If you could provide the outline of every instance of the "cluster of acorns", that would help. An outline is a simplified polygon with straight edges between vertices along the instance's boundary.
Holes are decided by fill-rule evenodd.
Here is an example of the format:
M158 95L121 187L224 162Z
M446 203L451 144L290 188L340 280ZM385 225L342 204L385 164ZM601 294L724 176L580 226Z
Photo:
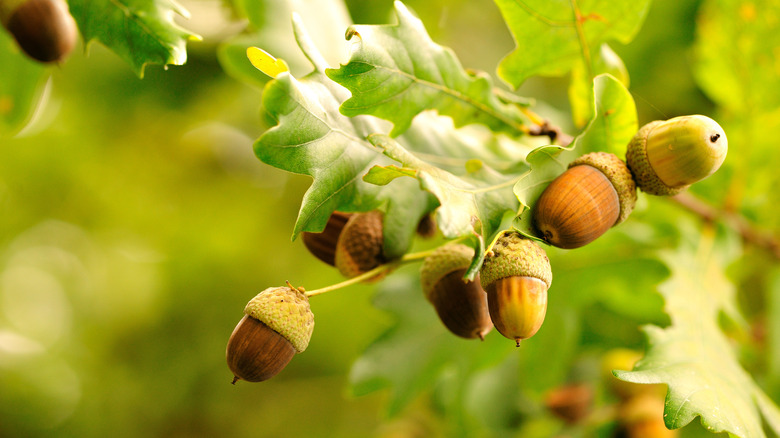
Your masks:
M577 248L589 243L628 217L637 200L636 187L652 195L674 195L716 171L725 159L728 141L721 127L709 117L694 115L649 123L640 129L627 146L627 164L613 154L598 152L582 156L571 163L566 171L548 185L533 208L533 221L538 233L548 244L562 248ZM424 260L421 272L422 289L444 325L455 335L466 338L483 338L493 328L520 346L520 341L534 335L542 325L547 310L547 294L552 278L550 263L545 251L535 242L515 231L505 231L486 253L480 272L473 282L464 280L464 275L474 256L474 249L462 244L450 242L435 250ZM236 380L259 381L268 379L284 368L294 354L306 348L313 329L313 318L305 291L289 286L266 289L248 303L244 317L231 335L227 348L228 364ZM336 267L347 277L357 276L387 262L382 254L382 215L378 212L363 213L333 213L323 233L304 233L304 243L317 258Z
M73 49L77 41L78 33L76 24L69 12L68 6L65 0L0 0L0 20L5 28L12 34L22 50L35 60L46 63L62 61Z

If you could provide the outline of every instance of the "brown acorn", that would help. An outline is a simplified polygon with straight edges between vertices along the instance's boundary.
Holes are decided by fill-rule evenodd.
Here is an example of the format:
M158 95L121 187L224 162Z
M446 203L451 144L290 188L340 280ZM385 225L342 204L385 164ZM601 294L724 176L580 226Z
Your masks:
M567 170L547 186L534 207L533 218L535 226L546 242L557 247L569 249L581 247L593 241L612 227L622 222L628 217L636 202L636 187L631 174L625 163L613 154L598 152L584 155L572 162Z
M487 296L481 285L478 277L473 281L468 281L463 278L474 256L474 250L466 245L458 244L449 244L438 248L429 256L425 259L421 268L421 282L423 291L427 299L434 307L441 321L453 334L465 338L483 338L493 327L487 308Z
M521 340L531 337L539 330L545 318L547 305L547 291L553 279L549 260L542 248L532 241L511 230L501 235L485 257L480 273L482 286L487 293L489 312L492 321L497 330L505 337L515 340L518 348Z
M78 32L76 24L68 9L67 3L63 0L26 0L14 5L10 0L7 5L0 6L4 25L14 37L21 48L31 57L41 62L58 62L64 59L74 48L78 37Z
M377 211L353 214L344 226L338 240L334 259L335 265L342 274L349 278L357 276L373 269L386 262L383 253L383 227L382 223L383 217L382 213Z
M725 160L728 149L728 143L725 133L718 123L708 117L702 115L679 116L665 121L654 121L643 126L632 139L628 145L626 159L640 189L649 194L663 196L670 196L680 193L690 185L707 177L716 171Z
M331 214L323 231L319 233L307 232L302 232L302 240L309 251L316 257L322 261L332 266L335 266L335 255L337 242L340 235L348 220L353 215L350 213L344 213L335 211Z
M558 387L547 393L544 400L545 405L554 415L570 424L575 424L586 418L592 409L594 394L593 388L587 384L579 383Z
M226 351L227 363L234 376L233 383L239 380L254 382L264 381L279 373L290 361L295 354L304 351L307 347L313 330L314 320L307 297L302 290L289 286L269 288L261 292L248 303L244 311L245 315L235 328L229 339Z

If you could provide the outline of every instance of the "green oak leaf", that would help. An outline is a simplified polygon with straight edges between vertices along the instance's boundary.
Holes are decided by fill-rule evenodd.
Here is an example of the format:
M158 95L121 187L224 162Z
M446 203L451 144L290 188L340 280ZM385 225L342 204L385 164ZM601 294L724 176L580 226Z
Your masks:
M413 16L401 2L395 1L398 25L362 25L350 27L346 34L352 48L350 61L339 68L327 70L328 77L351 90L353 96L342 104L341 113L350 116L370 114L390 121L395 125L390 135L395 137L407 130L415 116L426 109L435 109L440 114L452 117L456 127L472 123L483 123L495 131L518 135L528 132L516 102L506 103L494 93L491 79L486 73L465 71L453 51L433 42L419 19Z
M369 137L370 142L382 149L387 156L400 163L403 167L393 166L373 166L363 179L374 184L385 184L399 177L412 176L418 180L420 188L433 194L438 200L440 205L436 210L436 222L445 237L451 239L462 237L476 236L480 247L499 231L507 213L515 214L519 205L512 189L519 175L502 174L484 165L473 163L466 175L458 176L421 160L389 136L377 134ZM480 252L468 274L472 279L481 262Z
M290 17L294 12L301 17L301 21L306 24L312 38L317 41L323 57L332 65L337 65L339 60L343 55L344 31L351 23L344 1L336 0L306 0L305 5L300 2L269 0L236 0L232 3L242 16L246 16L250 24L246 31L221 43L218 48L217 55L223 70L230 75L244 82L263 87L269 80L268 76L258 71L247 59L246 50L250 47L259 47L273 56L284 58L294 76L298 72L308 73L312 65L298 49L291 24Z
M405 253L412 240L418 222L435 204L431 197L422 191L411 181L403 180L388 186L379 186L363 182L362 177L372 166L390 164L390 160L365 139L369 134L385 130L380 120L365 116L349 118L339 113L338 108L348 92L328 79L323 72L325 62L304 31L300 20L295 21L296 36L303 51L315 66L315 71L300 80L285 72L267 84L263 94L263 104L266 111L278 124L264 133L255 143L255 153L261 161L287 171L311 176L314 180L304 196L294 230L293 237L304 231L321 232L333 211L365 211L380 209L385 212L385 254L389 257L396 257Z
M644 358L638 362L633 371L613 371L622 380L638 383L662 383L668 386L664 419L667 427L674 429L683 427L700 415L703 427L712 432L726 432L741 437L760 438L766 436L762 426L762 418L775 434L780 433L780 412L775 404L769 399L740 365L734 348L719 326L719 316L721 311L738 324L744 324L735 304L735 288L724 273L726 262L722 256L732 251L713 238L711 233L704 233L698 243L683 242L675 251L661 253L662 258L672 275L657 288L666 301L665 309L671 319L671 325L665 328L647 325L644 329L648 339L648 350Z
M559 76L569 72L581 59L590 67L603 42L615 40L625 44L631 41L640 28L649 7L650 0L495 0L517 44L517 48L502 60L498 69L499 76L513 86L518 87L529 77L534 75ZM594 77L596 73L592 72L587 76Z
M585 126L587 122L593 118L593 83L590 74L596 75L607 73L616 78L628 88L629 84L629 75L623 62L617 54L606 44L602 44L600 49L593 58L591 70L589 72L584 61L578 61L572 70L568 93L572 111L572 117L576 126L580 127Z
M513 226L526 236L541 240L532 223L530 212L547 185L567 169L569 163L579 156L593 151L606 151L624 158L626 146L637 130L637 121L636 108L632 97L623 84L612 76L606 74L597 76L594 82L594 106L592 110L595 116L584 131L577 136L570 147L552 146L544 146L533 151L525 158L531 169L519 179L514 188L514 192L523 208Z
M706 94L720 105L738 114L754 110L775 111L780 101L780 76L775 65L780 39L780 35L777 31L778 5L777 0L761 0L749 2L739 2L720 0L704 1L698 16L695 49L696 62L694 70L695 78Z
M49 76L50 69L40 63L33 61L23 54L14 40L9 33L0 31L0 82L0 136L13 135L28 123L35 109L42 100L44 84Z
M74 18L85 41L99 41L129 63L138 76L142 78L146 64L175 65L183 65L187 60L186 39L199 40L199 36L185 30L175 23L173 19L174 13L188 18L188 12L173 0L68 0L71 14Z

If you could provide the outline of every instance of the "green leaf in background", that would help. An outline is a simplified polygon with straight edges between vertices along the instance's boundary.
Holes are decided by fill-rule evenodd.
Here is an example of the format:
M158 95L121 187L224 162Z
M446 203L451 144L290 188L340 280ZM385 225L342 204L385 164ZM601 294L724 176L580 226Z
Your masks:
M452 117L457 127L472 123L482 123L494 130L516 135L526 133L522 115L516 104L503 103L494 93L492 81L486 73L465 71L452 51L433 42L427 33L422 22L411 14L401 2L396 1L395 7L399 23L395 25L373 25L351 26L346 35L352 46L352 53L349 62L338 69L327 70L328 77L351 90L353 96L341 105L342 113L349 116L369 114L391 121L395 125L390 135L395 137L407 130L416 115L427 109L436 109L440 114Z
M780 46L780 35L777 31L777 22L780 18L780 3L776 0L762 0L747 2L728 0L710 0L704 2L699 13L695 50L696 62L694 72L698 83L709 97L730 111L739 112L750 110L776 110L780 97L780 77L776 63Z
M390 388L390 398L387 404L387 410L390 415L396 414L416 396L430 387L445 370L452 370L458 374L458 381L465 387L468 383L466 377L478 369L496 363L515 349L496 332L489 333L484 342L459 338L447 331L438 319L432 306L425 300L419 281L419 275L403 275L399 273L385 280L374 296L374 306L388 312L395 318L394 324L368 347L366 351L354 364L350 373L350 378L353 394L363 395L385 388Z
M713 432L727 432L740 437L760 438L766 436L762 427L762 418L776 434L780 433L780 411L740 365L730 340L725 336L718 323L721 311L737 324L744 324L735 304L735 288L723 273L727 259L734 250L715 239L711 230L706 230L698 243L685 242L676 250L661 254L672 275L657 288L666 300L665 309L671 319L671 325L666 328L651 326L645 327L649 345L645 356L632 371L614 371L617 377L626 381L645 384L654 383L667 384L669 388L664 416L667 427L675 429L683 427L699 416L704 427Z
M632 97L623 84L612 76L604 74L597 77L594 81L595 116L587 127L573 142L571 147L545 146L531 152L526 159L531 168L515 185L514 191L523 208L514 225L518 230L529 237L540 239L532 223L530 211L548 184L567 169L569 163L579 156L596 151L606 151L624 158L626 146L637 130L637 118L635 105Z
M16 133L28 122L43 96L43 86L49 75L49 69L41 64L31 60L21 52L13 38L6 31L0 31L0 82L0 136L7 136Z
M182 65L187 61L186 39L197 40L201 38L183 29L174 22L173 15L178 14L188 18L188 12L172 0L68 0L70 11L77 23L85 42L99 41L129 63L139 77L143 77L144 69L147 64L172 65Z
M498 68L499 76L516 88L528 78L535 75L552 76L561 76L576 66L578 62L584 61L588 70L592 70L594 58L599 55L601 44L614 39L625 44L631 41L640 28L649 7L650 0L495 0L517 44L516 50L505 57ZM596 72L590 71L589 77L595 77Z

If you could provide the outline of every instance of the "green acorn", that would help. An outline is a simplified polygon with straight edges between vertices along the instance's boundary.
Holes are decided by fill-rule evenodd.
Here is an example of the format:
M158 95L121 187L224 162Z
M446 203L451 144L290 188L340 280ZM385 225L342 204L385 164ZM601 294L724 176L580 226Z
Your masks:
M449 244L438 248L429 256L425 259L421 268L421 282L423 291L427 299L434 307L441 321L453 334L465 338L483 338L493 327L488 311L487 296L481 285L478 277L472 281L468 281L463 278L474 256L474 249L462 244Z
M665 121L655 121L644 125L630 141L627 151L627 163L633 174L640 189L649 194L663 196L672 196L684 190L690 185L709 176L719 168L727 155L728 143L725 133L718 123L704 115L691 115L673 118Z
M515 231L508 231L498 238L496 242L485 258L480 273L482 286L487 293L489 312L492 321L497 330L505 337L515 340L518 347L521 340L531 337L539 330L545 318L547 305L547 291L553 279L549 260L544 250L531 240L525 238Z
M3 24L14 37L21 48L31 57L41 62L60 62L74 49L78 35L77 25L69 12L67 3L63 0L2 0L0 4L0 18Z
M567 170L548 185L534 206L533 215L534 225L545 241L554 246L569 249L581 247L593 241L612 227L623 222L630 214L637 200L636 187L630 171L624 162L613 154L602 152L585 154L572 162Z
M310 308L308 298L302 290L294 288L288 282L288 287L274 287L266 289L249 301L244 311L245 315L235 328L229 339L226 353L228 365L234 376L233 384L239 380L254 382L264 381L279 373L290 361L295 354L302 352L307 348L313 331L314 318Z

